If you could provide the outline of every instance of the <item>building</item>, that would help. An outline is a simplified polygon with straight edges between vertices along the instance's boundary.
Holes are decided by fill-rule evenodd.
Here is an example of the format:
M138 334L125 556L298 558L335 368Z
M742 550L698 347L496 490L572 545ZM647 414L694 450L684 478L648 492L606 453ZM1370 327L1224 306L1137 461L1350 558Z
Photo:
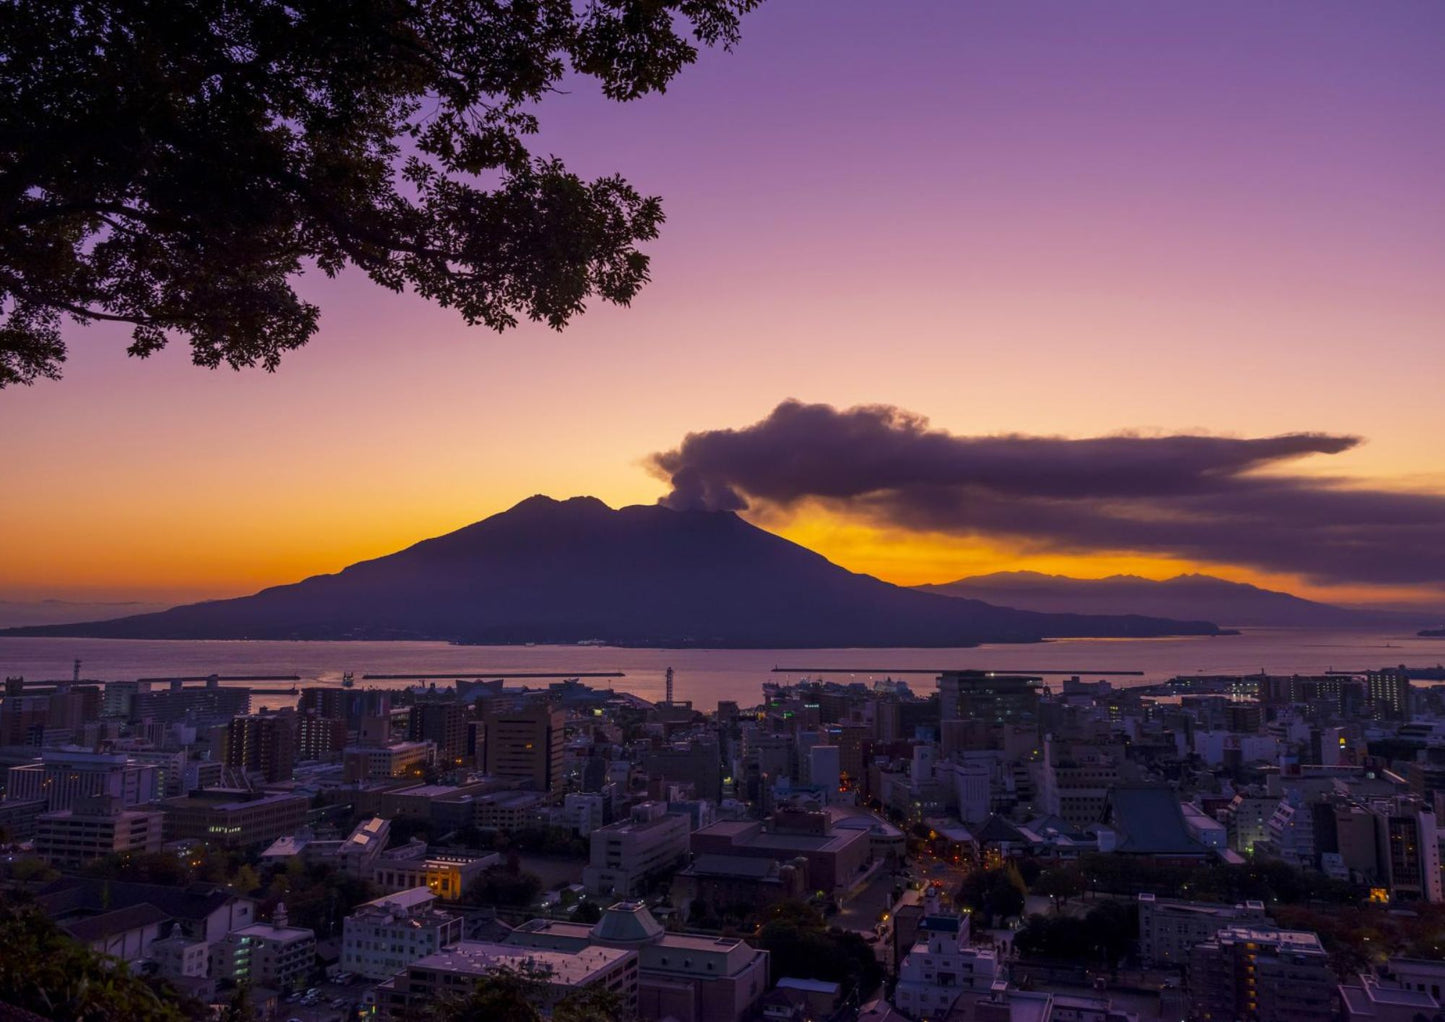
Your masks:
M309 711L297 715L296 726L296 758L301 761L327 760L332 762L345 748L349 737L346 722L343 718L326 716Z
M1102 824L1096 829L1099 835L1099 850L1172 861L1201 861L1211 853L1194 835L1186 821L1180 802L1172 789L1161 785L1121 785L1111 788Z
M284 835L292 834L304 824L311 800L302 795L266 794L244 790L224 789L201 789L189 795L162 801L160 807L164 817L165 840L197 840L234 847L244 847L271 842Z
M675 741L667 747L653 752L644 758L643 767L649 777L656 779L664 786L669 783L680 782L691 785L697 797L717 802L722 799L722 759L718 741L715 735L701 736L694 735L683 741Z
M755 857L711 854L701 854L674 876L674 894L684 909L699 910L718 918L729 912L742 917L764 906L788 900L807 900L807 862L781 863L775 860Z
M484 769L488 775L530 782L536 791L550 791L561 783L565 713L540 700L529 700L507 705L487 706L484 717Z
M899 978L894 995L894 1003L901 1012L920 1022L946 1019L961 996L967 994L987 994L1000 973L995 951L970 946L969 917L943 909L935 888L930 890L924 913L919 923L916 941L899 964Z
M408 740L415 742L427 741L434 744L438 763L449 767L462 766L469 760L468 743L468 709L454 700L427 699L413 704L408 711Z
M476 796L472 803L472 824L479 828L509 831L540 824L545 814L547 796L540 792L528 791L503 791Z
M1245 854L1253 854L1254 846L1271 840L1270 823L1281 805L1281 797L1272 795L1257 795L1240 793L1236 795L1231 802L1227 811L1229 843L1231 848Z
M1366 677L1367 704L1371 716L1378 720L1407 721L1411 720L1411 685L1408 671L1403 667L1368 672Z
M694 832L690 842L693 853L698 856L709 854L763 858L783 863L805 862L807 871L807 889L834 895L849 888L867 867L872 858L872 840L868 829L836 827L828 812L779 810L766 825L759 821L722 821Z
M1416 798L1402 797L1370 804L1370 810L1375 820L1376 852L1379 879L1386 885L1391 898L1439 903L1443 900L1439 842L1435 814L1427 804Z
M190 721L200 724L219 723L249 713L250 693L247 688L222 688L217 677L211 676L203 687L186 687L179 679L171 681L167 687L156 687L136 691L131 698L130 720L134 722L151 721L168 724Z
M10 768L7 777L6 800L22 801L43 800L51 811L71 809L77 799L106 795L116 799L121 806L132 806L150 802L158 797L158 770L153 764L136 762L123 753L99 753L76 750L46 750L39 761Z
M110 795L76 799L71 809L51 811L37 817L35 853L56 867L77 867L109 855L126 852L147 853L161 851L163 818L159 811L126 809Z
M43 695L25 695L17 693L6 695L0 702L0 746L41 746L50 721L50 699Z
M222 759L226 766L256 777L267 783L292 779L296 755L295 714L288 713L241 716L232 719L226 729Z
M462 939L463 935L462 916L437 909L437 895L426 887L416 887L380 898L357 907L344 921L341 960L341 969L375 980L383 980L396 975L412 963Z
M414 840L406 846L383 851L372 860L369 879L380 889L393 893L411 890L419 887L427 889L443 900L452 901L459 899L487 869L501 863L501 856L495 853L474 855L430 852L424 842Z
M808 751L809 769L809 780L813 786L820 789L829 804L840 803L842 773L841 760L841 751L838 746L821 744L812 746Z
M1239 925L1221 929L1214 938L1196 946L1189 955L1188 990L1193 1017L1205 1022L1330 1022L1333 1018L1337 984L1326 953L1315 933Z
M343 777L349 783L378 779L408 777L420 777L434 761L435 749L431 742L409 741L387 745L347 747L343 753Z
M520 947L481 941L463 940L410 964L404 972L376 987L377 1007L383 1018L411 1005L427 1005L446 997L467 992L482 977L497 970L544 971L548 977L542 982L543 1008L548 1014L555 1003L575 990L596 987L612 992L620 998L628 1014L636 1012L639 959L635 951L593 945L574 952Z
M1061 745L1055 742L1052 735L1045 735L1044 753L1040 768L1040 807L1043 814L1063 818L1072 828L1082 829L1098 822L1103 818L1108 802L1109 791L1120 782L1120 756L1110 749L1084 745Z
M589 892L599 895L626 898L642 893L642 888L647 881L681 865L687 858L691 825L689 815L669 812L663 803L647 802L633 808L629 819L593 830L590 835L590 860L583 874L583 882Z
M610 803L608 798L600 793L571 792L564 797L564 814L569 828L582 837L588 837L593 831L607 824L610 814Z
M255 902L218 886L195 884L182 887L65 876L36 893L36 905L72 937L101 954L109 955L136 966L153 960L173 978L207 975L210 946L231 931L254 924Z
M631 951L638 955L637 1017L646 1022L671 1019L677 1022L739 1022L751 1018L769 983L769 954L735 937L666 932L641 902L622 902L609 907L595 926L541 919L522 924L505 940L508 945L572 952L597 945Z
M1009 724L1037 720L1041 689L1041 679L1034 676L1001 675L982 671L956 671L942 673L937 681L940 698L940 715L942 720L974 720L997 724Z
M1250 900L1238 905L1215 904L1161 899L1150 893L1138 895L1140 957L1146 966L1186 966L1193 947L1212 939L1219 930L1234 925L1269 925L1263 902Z
M212 977L218 980L249 984L284 991L306 988L315 968L316 944L314 931L289 926L284 904L278 904L272 922L254 924L231 932L213 946L211 956Z
M1360 974L1355 984L1341 984L1338 989L1341 1006L1341 1016L1344 1022L1417 1022L1421 1019L1439 1018L1440 1002L1428 992L1385 982L1370 974Z

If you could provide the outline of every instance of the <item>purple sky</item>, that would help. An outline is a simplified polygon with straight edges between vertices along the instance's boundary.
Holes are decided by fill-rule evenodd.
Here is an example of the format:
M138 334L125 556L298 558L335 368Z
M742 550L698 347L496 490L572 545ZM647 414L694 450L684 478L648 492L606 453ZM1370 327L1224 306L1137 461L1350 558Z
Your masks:
M708 54L664 96L617 107L579 87L544 104L542 146L587 175L618 172L665 200L668 221L654 254L654 280L630 310L596 308L561 336L531 325L503 336L465 328L454 314L378 290L357 275L304 284L323 309L322 334L273 376L193 370L180 347L144 364L126 360L112 330L79 331L64 381L0 395L0 596L107 594L221 595L338 567L482 517L534 492L593 493L615 504L654 500L667 489L645 468L648 454L676 447L688 431L752 424L787 397L839 406L887 402L965 437L1005 432L1086 437L1127 430L1264 436L1310 430L1367 438L1358 448L1291 467L1389 486L1442 491L1438 413L1445 358L1445 4L1429 2L967 3L772 0L748 20L737 52ZM1032 558L1002 541L882 533L834 512L802 512L784 531L859 569L910 582L1004 567L1167 571L1201 565L1192 555L1097 549ZM1257 564L1202 565L1241 577L1267 578Z

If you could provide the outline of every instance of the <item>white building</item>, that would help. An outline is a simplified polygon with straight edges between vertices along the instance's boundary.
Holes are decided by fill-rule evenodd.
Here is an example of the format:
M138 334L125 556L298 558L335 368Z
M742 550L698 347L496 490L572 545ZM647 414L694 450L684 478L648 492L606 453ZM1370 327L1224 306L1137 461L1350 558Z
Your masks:
M210 957L210 946L207 942L190 938L178 931L170 936L153 941L149 948L149 957L155 963L158 976L171 981L204 980L209 973Z
M316 940L313 930L289 927L284 904L278 904L272 922L255 924L232 932L211 947L212 978L246 983L278 990L292 990L305 986L315 968Z
M1181 966L1187 963L1191 948L1212 938L1222 929L1234 925L1269 925L1264 904L1256 899L1233 905L1160 899L1151 893L1141 893L1138 898L1140 957L1146 965L1166 965Z
M931 890L923 917L920 921L917 941L900 964L894 1003L899 1011L921 1022L946 1018L961 994L987 994L1000 972L995 951L969 946L970 929L968 917L942 910L936 892Z
M344 920L341 960L341 969L375 980L387 979L399 973L412 963L463 938L463 917L437 909L437 896L425 887L417 887L362 904Z
M548 976L542 983L543 1011L549 1014L556 1002L576 989L596 987L618 995L629 1015L637 1008L638 958L636 951L592 945L574 952L560 951L465 940L410 964L404 973L377 986L375 995L377 1005L384 1018L414 1005L430 1005L440 998L469 989L478 979L498 970L540 970Z
M966 823L982 823L988 819L992 808L993 768L991 763L974 758L967 758L962 762L957 762L947 766L952 775L959 818Z
M584 870L583 881L589 893L606 896L632 897L647 878L682 864L688 855L691 820L688 815L668 813L663 803L649 802L634 807L630 819L594 830L591 835L591 851L589 864Z
M159 797L158 770L154 764L137 762L125 754L99 753L69 749L45 751L39 761L9 768L5 799L13 801L45 800L50 811L71 809L77 799L105 795L112 796L126 807L150 802Z

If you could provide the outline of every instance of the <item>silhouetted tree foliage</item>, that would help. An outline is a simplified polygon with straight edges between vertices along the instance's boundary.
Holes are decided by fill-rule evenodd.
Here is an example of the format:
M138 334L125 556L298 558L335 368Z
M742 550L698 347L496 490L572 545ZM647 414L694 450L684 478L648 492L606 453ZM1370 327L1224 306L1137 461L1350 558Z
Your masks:
M1051 898L1055 911L1071 898L1082 895L1088 888L1087 880L1079 869L1072 864L1061 864L1042 871L1029 885L1029 893Z
M1138 913L1136 904L1112 901L1103 901L1082 917L1052 915L1048 916L1034 915L1028 917L1012 943L1025 956L1096 963L1112 969L1131 949L1138 936Z
M414 1005L395 1014L399 1022L540 1022L544 1018L541 1009L546 1003L548 971L540 968L499 969L479 979L466 994L420 1005ZM631 1017L617 993L598 988L583 988L572 991L552 1005L550 1016L553 1022L630 1022Z
M770 971L775 979L791 976L839 983L845 994L856 991L860 1000L866 1000L880 985L884 975L871 947L856 933L826 926L822 916L806 905L795 902L782 902L768 908L765 921L752 942L771 953Z
M268 918L280 903L285 903L291 925L314 930L322 938L341 935L344 919L359 905L380 896L381 891L369 882L323 864L307 866L299 859L290 859L284 866L271 872L260 889L260 911L263 918Z
M508 907L524 907L532 903L543 890L543 881L533 873L510 869L505 864L487 868L468 894L468 900L477 905Z
M205 846L179 855L173 852L126 852L109 854L86 864L80 871L84 875L95 878L179 886L194 882L209 883L227 887L237 894L248 895L262 887L260 875L252 860L243 853L233 849Z
M1238 902L1249 898L1267 902L1296 903L1314 900L1352 904L1362 899L1364 892L1357 886L1330 878L1319 872L1299 868L1279 860L1253 859L1243 864L1215 863L1201 865L1149 862L1132 856L1100 853L1081 856L1078 868L1092 890L1121 894L1147 892L1202 901Z
M1009 863L992 869L974 871L964 879L955 895L956 903L971 910L985 927L991 927L995 921L1022 914L1025 906L1026 887L1016 864Z
M1338 974L1348 978L1392 955L1438 961L1445 960L1445 906L1413 901L1404 912L1399 907L1374 904L1349 904L1281 905L1274 908L1272 915L1282 927L1317 932Z
M318 309L296 295L291 280L310 265L333 277L350 264L390 290L408 289L460 313L466 322L503 330L523 315L561 329L593 296L625 306L648 278L648 258L636 246L655 237L663 216L658 198L643 196L618 175L586 182L553 157L535 157L525 142L539 127L536 105L575 78L591 78L608 98L623 101L661 90L707 45L731 46L739 38L740 18L761 0L521 0L505 3L471 0L114 0L78 4L56 0L0 3L0 386L56 376L65 357L62 322L120 321L132 325L131 355L151 355L173 335L188 337L196 364L276 367L283 353L303 345L317 329Z
M61 1022L180 1022L203 1017L203 1007L181 999L172 988L131 975L125 963L101 956L68 936L35 908L18 906L8 901L0 901L0 1002Z

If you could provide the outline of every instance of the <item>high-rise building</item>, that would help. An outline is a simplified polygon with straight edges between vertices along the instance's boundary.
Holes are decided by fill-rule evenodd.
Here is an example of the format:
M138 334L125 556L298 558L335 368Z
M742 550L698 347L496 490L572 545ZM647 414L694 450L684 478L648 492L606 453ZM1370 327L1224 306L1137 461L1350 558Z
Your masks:
M39 746L43 744L43 736L49 720L49 697L42 695L9 694L0 701L0 745L11 746Z
M1238 925L1221 928L1212 939L1196 945L1190 952L1188 978L1192 1017L1207 1022L1327 1022L1335 1017L1332 1002L1337 983L1317 934L1306 931L1281 930L1265 926Z
M418 702L411 706L408 713L408 741L431 741L436 745L438 765L443 766L462 766L466 758L468 742L468 709L455 701L427 700Z
M1445 899L1442 893L1441 862L1435 813L1427 803L1411 796L1371 804L1370 810L1375 819L1376 849L1379 877L1385 883L1392 899L1419 900L1437 904Z
M253 715L233 718L227 728L222 759L227 766L257 775L269 783L292 778L295 760L295 715L289 711L281 714Z
M1051 735L1045 735L1043 759L1040 765L1040 807L1045 814L1061 817L1072 826L1081 829L1100 822L1108 802L1108 792L1121 781L1120 762L1122 758L1115 750L1082 744L1057 743Z
M1376 719L1409 721L1411 717L1411 688L1408 672L1402 667L1368 672L1366 676L1368 705L1372 716Z
M484 761L486 773L498 777L531 781L538 791L549 791L560 784L562 772L564 713L539 700L504 705L488 706L485 715Z
M132 698L130 720L134 722L155 721L167 724L190 720L197 723L220 722L248 712L251 692L246 688L222 687L217 678L213 677L202 687L187 687L179 680L172 681L168 687L136 692Z
M315 712L303 712L297 715L296 740L296 756L299 761L326 760L335 758L345 749L348 738L346 722L343 718L323 716Z
M957 671L942 673L938 679L940 699L940 715L942 720L979 720L991 723L1014 723L1037 718L1040 699L1040 679L1034 676L1004 675L981 671Z

